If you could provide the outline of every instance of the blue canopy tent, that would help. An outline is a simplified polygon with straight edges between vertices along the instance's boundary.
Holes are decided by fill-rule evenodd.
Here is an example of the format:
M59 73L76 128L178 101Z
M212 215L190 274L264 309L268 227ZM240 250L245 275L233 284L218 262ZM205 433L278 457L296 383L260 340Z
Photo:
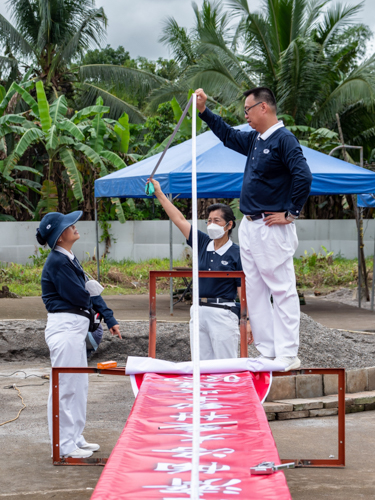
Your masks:
M359 207L375 208L375 194L359 194L357 198L357 203Z
M197 174L198 198L236 198L240 195L244 170L247 157L225 147L213 133L209 131L197 137ZM311 149L302 146L303 151L313 175L312 195L375 193L375 173ZM107 197L142 198L146 197L144 189L148 178L162 153L108 175L95 181L95 197ZM166 154L156 173L155 178L160 182L163 192L181 198L191 198L191 139L169 149ZM251 131L250 127L246 124L235 128L244 131Z
M238 198L241 192L243 176L246 161L246 157L225 147L222 143L212 132L208 131L198 136L196 141L197 161L197 198ZM375 173L360 167L348 163L336 158L302 146L303 152L313 176L311 195L359 194L375 193ZM95 197L146 198L145 185L147 180L161 155L160 153L95 181ZM166 154L155 175L155 179L159 180L163 192L171 197L186 198L191 198L191 139L169 149ZM248 123L234 128L246 132L251 130ZM99 271L98 223L96 224L97 232L97 249L98 277ZM172 226L170 232L170 259L172 267ZM97 222L96 206L95 202L95 218Z

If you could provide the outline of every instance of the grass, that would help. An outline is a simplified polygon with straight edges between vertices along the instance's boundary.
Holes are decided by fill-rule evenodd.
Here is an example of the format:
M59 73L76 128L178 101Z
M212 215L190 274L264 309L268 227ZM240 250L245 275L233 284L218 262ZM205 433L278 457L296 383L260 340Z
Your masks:
M311 254L306 254L299 259L294 259L295 270L298 287L300 290L309 289L324 291L331 289L333 290L341 287L354 288L358 285L358 259L346 259L340 256L333 257L332 252L318 253L314 252ZM370 257L366 259L366 268L369 279L372 280L372 273L373 259Z
M356 259L346 259L339 256L335 257L324 249L324 253L305 254L301 259L294 259L296 276L299 289L304 290L310 289L322 291L328 291L343 287L353 288L357 287L358 271L358 264ZM126 260L118 262L108 259L102 260L100 264L101 281L105 289L102 295L148 294L148 278L150 270L169 270L169 259L165 259L151 259L147 261L137 262ZM21 296L41 296L40 282L43 265L48 254L46 253L32 257L32 263L24 265L13 263L6 265L0 265L0 288L6 284L11 291ZM157 282L157 293L169 293L169 279L160 278ZM83 267L93 278L97 277L96 271L97 267L95 261L90 260L83 263ZM370 278L372 278L372 258L366 258L366 265ZM189 266L189 262L185 260L174 260L173 266ZM183 288L182 278L174 280L174 288Z
M169 258L165 259L151 259L147 261L137 262L125 260L118 262L107 259L102 260L100 264L101 282L105 288L102 295L144 294L148 294L149 270L169 270ZM15 293L20 296L41 296L41 276L44 262L47 254L44 259L40 257L33 259L34 263L24 265L13 263L6 265L0 263L0 290L4 284L9 287L10 291ZM91 260L82 263L84 270L95 279L97 278L97 263ZM158 278L157 283L157 293L169 293L169 279ZM189 262L185 260L173 260L173 266L188 266ZM179 288L183 287L183 280L180 278L174 280L174 285Z

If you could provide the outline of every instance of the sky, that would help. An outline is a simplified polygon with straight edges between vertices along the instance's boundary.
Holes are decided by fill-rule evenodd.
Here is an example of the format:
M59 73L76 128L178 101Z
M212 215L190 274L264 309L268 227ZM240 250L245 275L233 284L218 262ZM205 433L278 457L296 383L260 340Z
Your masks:
M162 34L163 23L168 16L174 17L180 26L191 27L194 21L194 15L190 0L96 0L96 6L103 6L108 18L108 32L106 42L115 48L122 44L132 58L143 56L155 60L159 57L167 58L171 56L165 46L157 41ZM364 8L358 17L358 21L365 23L375 32L375 0L364 0ZM248 0L250 8L255 11L260 11L262 6L262 0ZM6 0L0 0L0 14L8 18ZM340 3L357 4L359 0L335 0ZM372 53L375 49L375 41L368 50ZM198 5L202 5L202 0L195 0Z

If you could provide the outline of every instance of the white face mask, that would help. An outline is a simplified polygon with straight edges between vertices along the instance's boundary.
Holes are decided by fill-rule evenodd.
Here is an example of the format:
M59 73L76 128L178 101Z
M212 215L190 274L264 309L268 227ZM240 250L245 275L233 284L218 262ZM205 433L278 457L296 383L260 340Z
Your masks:
M228 223L224 226L221 226L217 224L213 223L207 226L207 231L210 238L210 239L214 240L222 238L224 236L225 232L224 228L226 227Z

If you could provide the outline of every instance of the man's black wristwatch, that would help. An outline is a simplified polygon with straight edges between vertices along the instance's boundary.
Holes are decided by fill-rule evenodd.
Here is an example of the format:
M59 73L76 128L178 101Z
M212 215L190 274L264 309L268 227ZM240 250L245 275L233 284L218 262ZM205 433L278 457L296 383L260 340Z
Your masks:
M285 213L285 217L287 221L292 222L293 222L298 219L298 216L292 214L291 212L287 211Z

